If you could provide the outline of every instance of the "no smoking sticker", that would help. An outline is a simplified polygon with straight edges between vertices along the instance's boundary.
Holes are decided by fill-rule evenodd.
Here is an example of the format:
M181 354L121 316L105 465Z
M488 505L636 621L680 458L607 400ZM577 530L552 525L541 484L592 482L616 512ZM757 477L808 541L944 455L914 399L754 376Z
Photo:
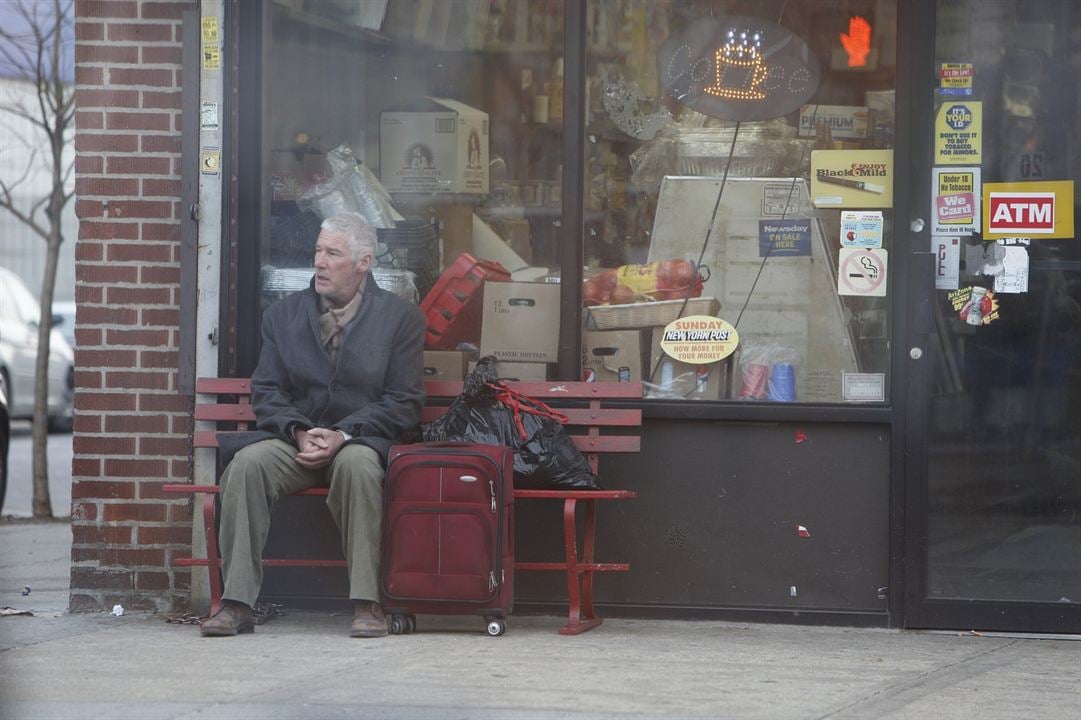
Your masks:
M886 295L887 284L886 280L888 253L885 249L839 248L838 295L882 297Z

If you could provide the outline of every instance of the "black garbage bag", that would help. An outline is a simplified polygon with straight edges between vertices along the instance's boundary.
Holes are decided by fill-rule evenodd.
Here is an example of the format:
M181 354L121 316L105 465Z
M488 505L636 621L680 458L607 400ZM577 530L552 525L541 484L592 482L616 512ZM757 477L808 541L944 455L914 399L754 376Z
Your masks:
M456 398L442 417L422 427L424 441L461 441L509 446L514 449L515 487L522 489L561 489L600 490L596 476L561 424L567 419L542 403L514 392L497 379L494 356L481 359L464 384L462 394Z

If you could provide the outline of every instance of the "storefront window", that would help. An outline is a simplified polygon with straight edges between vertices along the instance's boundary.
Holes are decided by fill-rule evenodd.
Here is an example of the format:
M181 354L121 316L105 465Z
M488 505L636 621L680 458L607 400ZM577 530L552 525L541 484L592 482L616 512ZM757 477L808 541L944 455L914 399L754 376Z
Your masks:
M507 378L556 378L560 323L583 323L583 373L594 380L645 380L649 398L745 402L882 403L888 395L889 315L896 7L890 0L728 2L717 0L590 0L586 5L584 236L579 239L585 260L584 304L579 314L560 316L561 256L574 241L562 229L563 186L564 144L564 0L330 2L280 0L268 5L269 29L264 50L264 229L260 250L262 303L308 284L319 221L345 208L360 211L381 229L376 282L422 304L429 321L426 364L430 378L459 378L480 354L496 354ZM668 326L679 317L698 318L685 326Z
M590 276L584 288L585 355L602 348L593 365L615 380L613 357L641 357L633 371L647 381L647 396L679 399L829 403L883 402L888 395L888 256L892 238L892 150L894 133L895 5L890 2L653 2L595 0L589 4L587 206L596 219L587 227L585 253ZM708 322L668 325L677 315L721 318L718 333L734 327L739 339L732 356L710 363L711 353L732 349L693 330L712 327Z

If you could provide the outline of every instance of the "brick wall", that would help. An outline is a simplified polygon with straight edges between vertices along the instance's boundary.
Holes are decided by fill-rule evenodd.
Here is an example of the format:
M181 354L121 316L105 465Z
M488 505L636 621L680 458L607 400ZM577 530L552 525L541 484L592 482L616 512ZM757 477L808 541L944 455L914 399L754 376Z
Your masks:
M170 568L170 555L189 552L192 516L186 500L163 496L161 484L188 479L192 399L177 394L178 337L181 85L181 18L184 10L198 3L148 0L76 0L76 214L81 219L76 250L76 383L73 476L71 610L109 609L117 602L131 609L166 610L185 604L190 572Z

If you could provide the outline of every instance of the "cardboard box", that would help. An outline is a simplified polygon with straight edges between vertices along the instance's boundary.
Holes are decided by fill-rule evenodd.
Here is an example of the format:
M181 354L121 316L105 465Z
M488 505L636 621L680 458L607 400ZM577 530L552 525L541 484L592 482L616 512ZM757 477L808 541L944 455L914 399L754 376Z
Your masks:
M489 121L487 113L453 100L440 98L420 98L401 106L381 112L380 135L380 180L389 192L487 194L489 190Z
M556 362L558 358L558 343L560 300L560 286L543 283L509 282L486 282L484 290L481 339L481 356L494 355L499 360L517 362Z
M473 357L473 353L458 351L431 351L427 350L423 352L424 380L462 381L465 377L467 361Z
M497 361L496 368L500 378L506 380L529 381L543 381L548 379L548 365L544 363L514 362ZM469 361L467 371L472 372L476 365L476 361Z
M651 350L649 366L644 372L646 376L645 381L651 384L646 386L645 397L652 398L711 400L726 398L726 387L732 364L732 356L722 361L705 365L698 365L680 362L666 355L661 347L660 342L664 330L664 326L652 328ZM657 368L652 380L647 376Z
M623 330L619 331L583 331L583 351L582 366L588 377L588 371L592 371L594 381L640 381L643 375L641 332L636 330Z

